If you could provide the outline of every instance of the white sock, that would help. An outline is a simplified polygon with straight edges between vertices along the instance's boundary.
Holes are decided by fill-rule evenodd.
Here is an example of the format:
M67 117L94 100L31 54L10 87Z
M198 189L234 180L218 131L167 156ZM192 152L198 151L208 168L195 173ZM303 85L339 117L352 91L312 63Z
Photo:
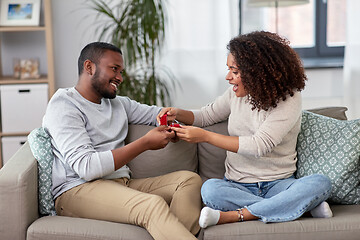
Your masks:
M315 218L329 218L333 216L333 214L328 203L324 201L316 207L310 211L311 215Z
M215 225L218 223L220 216L220 212L219 210L215 210L208 207L204 207L201 211L199 220L199 224L201 228L205 228L209 226Z

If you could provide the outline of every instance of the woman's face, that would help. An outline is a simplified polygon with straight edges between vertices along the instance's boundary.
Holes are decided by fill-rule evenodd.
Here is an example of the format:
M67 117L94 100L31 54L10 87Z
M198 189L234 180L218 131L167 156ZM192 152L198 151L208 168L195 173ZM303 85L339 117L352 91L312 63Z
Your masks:
M229 84L233 85L233 90L235 93L237 97L245 97L247 94L242 83L239 69L237 67L234 56L230 53L229 52L227 59L227 64L229 72L227 73L226 78L229 82Z

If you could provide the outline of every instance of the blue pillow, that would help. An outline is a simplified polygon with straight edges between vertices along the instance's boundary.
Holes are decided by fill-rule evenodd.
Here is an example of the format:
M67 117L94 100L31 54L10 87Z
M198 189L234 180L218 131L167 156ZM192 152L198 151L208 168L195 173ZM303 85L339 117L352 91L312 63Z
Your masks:
M317 173L328 176L332 182L332 193L328 201L339 204L360 204L360 119L347 121L323 116L303 110L301 128L297 142L297 155L298 157L296 178Z
M38 162L38 183L39 205L39 211L41 215L56 215L55 206L52 194L52 168L54 157L52 149L50 137L44 128L35 128L28 136L28 141L32 152L35 158Z

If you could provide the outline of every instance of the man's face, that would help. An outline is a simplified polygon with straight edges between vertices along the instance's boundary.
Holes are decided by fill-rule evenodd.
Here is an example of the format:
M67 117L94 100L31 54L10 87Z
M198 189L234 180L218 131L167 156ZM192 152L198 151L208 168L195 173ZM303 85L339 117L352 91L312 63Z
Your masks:
M92 78L92 86L95 91L102 97L111 99L116 97L117 88L123 80L122 73L124 68L124 64L122 56L120 53L108 50L107 50L100 59L99 63L96 66L96 70Z

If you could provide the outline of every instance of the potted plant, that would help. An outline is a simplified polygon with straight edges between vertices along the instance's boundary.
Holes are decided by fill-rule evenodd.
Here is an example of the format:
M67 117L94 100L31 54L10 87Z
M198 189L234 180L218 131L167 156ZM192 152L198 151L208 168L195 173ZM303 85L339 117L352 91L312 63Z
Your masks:
M119 87L117 94L127 96L144 104L155 105L161 105L165 106L171 104L170 91L177 86L177 82L170 70L165 67L159 65L159 60L161 56L161 52L165 37L165 25L166 19L165 0L123 0L116 4L112 1L96 0L90 0L90 8L98 13L95 24L96 34L99 34L99 40L110 42L122 50L126 67L123 75L124 81Z

